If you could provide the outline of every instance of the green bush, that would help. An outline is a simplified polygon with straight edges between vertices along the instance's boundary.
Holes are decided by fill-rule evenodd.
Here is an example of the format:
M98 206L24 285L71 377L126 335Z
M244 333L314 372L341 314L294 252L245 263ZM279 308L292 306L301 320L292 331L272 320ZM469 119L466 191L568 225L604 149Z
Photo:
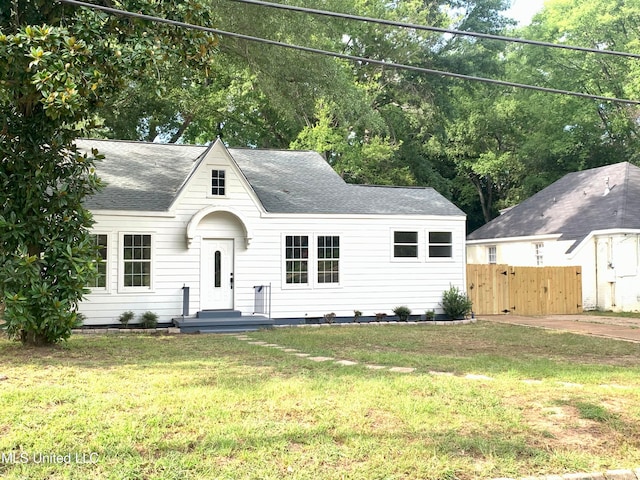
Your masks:
M125 328L129 323L134 317L134 313L131 311L124 311L119 317L119 321Z
M472 303L468 296L457 287L451 286L448 290L444 291L441 304L446 316L453 320L465 318L472 310Z
M399 321L407 321L409 318L411 314L411 309L406 306L400 306L393 309L393 311L396 315L398 317Z
M157 324L158 315L156 313L149 311L147 311L141 315L141 323L144 329L145 328L149 329L153 328L156 328Z

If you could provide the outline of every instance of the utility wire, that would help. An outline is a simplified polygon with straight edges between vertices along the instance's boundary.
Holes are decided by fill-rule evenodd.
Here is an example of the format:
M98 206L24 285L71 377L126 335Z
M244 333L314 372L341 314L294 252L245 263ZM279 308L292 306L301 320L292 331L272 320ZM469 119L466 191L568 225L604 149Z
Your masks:
M223 36L227 36L264 44L353 61L368 64L378 65L405 70L437 75L504 86L578 97L596 100L629 104L640 105L640 101L595 95L572 91L536 86L448 72L420 67L407 65L328 51L270 40L266 39L187 23L108 7L75 0L56 0L59 2L102 11L118 15L147 20L151 22L168 24L174 26L198 30Z
M329 11L296 6L274 3L261 0L230 0L234 2L255 5L285 10L345 19L391 26L458 35L467 36L540 46L600 54L619 56L640 59L640 54L584 47L574 46L566 44L560 44L531 40L515 37L511 37L467 31L456 30L388 20Z

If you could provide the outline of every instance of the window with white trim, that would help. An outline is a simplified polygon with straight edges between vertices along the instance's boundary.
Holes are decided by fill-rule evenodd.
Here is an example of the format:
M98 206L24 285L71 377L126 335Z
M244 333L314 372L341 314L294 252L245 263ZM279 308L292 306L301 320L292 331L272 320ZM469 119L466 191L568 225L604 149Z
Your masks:
M435 232L429 232L428 237L428 246L429 258L452 258L453 247L452 236L452 232L433 231Z
M394 258L418 258L418 231L394 231L393 234L394 244L393 249L394 247L393 254Z
M212 172L211 191L211 195L218 196L225 196L225 170L218 170L214 169Z
M339 236L317 236L317 280L319 284L339 283L339 263L340 253Z
M123 255L123 287L151 287L151 263L152 247L150 234L124 234L122 238L123 245L122 249Z
M497 247L495 246L489 246L487 247L487 251L488 263L491 264L496 264L497 262Z
M286 284L305 285L309 283L309 237L305 235L287 235L285 239L285 262Z
M543 266L543 261L544 243L536 243L534 244L535 252L535 257L536 265L539 266Z
M96 262L96 275L92 282L91 281L87 287L94 289L106 289L107 285L107 271L108 249L108 236L105 234L90 234L96 246L99 258Z

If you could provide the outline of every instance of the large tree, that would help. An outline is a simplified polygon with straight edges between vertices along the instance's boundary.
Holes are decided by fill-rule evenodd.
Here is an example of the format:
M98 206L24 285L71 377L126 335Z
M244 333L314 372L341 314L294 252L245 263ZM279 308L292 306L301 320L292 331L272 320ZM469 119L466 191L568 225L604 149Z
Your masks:
M5 304L4 321L9 336L26 343L39 345L53 343L67 338L78 321L78 305L95 271L96 250L89 232L92 222L91 214L83 207L83 200L100 186L93 166L99 152L81 153L77 151L73 140L93 129L96 112L107 98L129 81L139 78L150 68L172 60L176 65L188 57L193 65L205 61L212 52L216 38L198 33L190 35L169 26L160 26L89 10L66 7L43 0L11 1L10 8L0 11L0 302ZM156 2L115 2L107 2L120 8L133 7L138 11L156 14L164 13L185 21L195 14L206 21L206 11L196 3L174 5L161 12ZM187 51L181 50L186 45L194 48ZM181 48L175 46L179 36Z

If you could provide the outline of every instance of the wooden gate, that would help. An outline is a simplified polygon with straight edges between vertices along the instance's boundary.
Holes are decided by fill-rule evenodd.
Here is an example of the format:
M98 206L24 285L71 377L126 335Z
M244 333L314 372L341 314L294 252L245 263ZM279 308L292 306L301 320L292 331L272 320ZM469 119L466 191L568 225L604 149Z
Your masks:
M506 265L491 265L467 264L467 292L473 303L474 313L487 315L509 313L523 315L573 314L582 313L582 290L581 267L514 267Z

